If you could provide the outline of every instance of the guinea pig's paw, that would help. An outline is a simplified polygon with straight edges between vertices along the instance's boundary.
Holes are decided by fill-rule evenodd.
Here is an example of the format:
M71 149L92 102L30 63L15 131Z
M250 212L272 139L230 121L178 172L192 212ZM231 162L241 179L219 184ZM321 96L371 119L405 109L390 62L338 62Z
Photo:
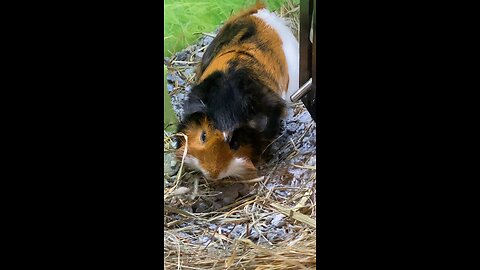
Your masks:
M219 202L213 202L212 206L212 210L215 211L223 207L223 205Z
M259 175L258 174L257 170L253 163L250 159L246 159L244 165L245 170L242 178L245 180L250 180L255 178Z
M245 183L240 183L236 184L238 185L238 192L239 196L245 196L250 193L251 189L251 186L249 184Z
M200 200L196 202L192 205L192 212L197 213L203 213L208 211L209 205L205 202Z
M221 193L216 196L216 198L218 203L219 203L223 206L229 205L230 204L234 202L239 196L238 188L235 184L233 185L225 185L217 186L215 190Z
M234 202L238 196L238 192L234 191L232 191L224 196L222 200L223 206L228 205Z
M250 185L249 185L245 183L234 183L234 184L226 186L223 187L218 190L222 192L218 197L223 203L225 205L232 203L237 199L250 193L251 189Z

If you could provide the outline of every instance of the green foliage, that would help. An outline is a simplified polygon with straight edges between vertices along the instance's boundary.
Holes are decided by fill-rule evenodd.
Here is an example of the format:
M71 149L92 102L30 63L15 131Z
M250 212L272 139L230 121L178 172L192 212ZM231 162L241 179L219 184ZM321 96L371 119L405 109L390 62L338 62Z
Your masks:
M225 1L213 0L164 0L164 45L164 56L168 56L182 49L195 42L200 36L193 33L206 32L212 32L235 12L241 9L249 6L255 4L256 0L229 0ZM265 2L270 10L277 10L286 0L266 0ZM299 0L294 0L291 2L299 3Z

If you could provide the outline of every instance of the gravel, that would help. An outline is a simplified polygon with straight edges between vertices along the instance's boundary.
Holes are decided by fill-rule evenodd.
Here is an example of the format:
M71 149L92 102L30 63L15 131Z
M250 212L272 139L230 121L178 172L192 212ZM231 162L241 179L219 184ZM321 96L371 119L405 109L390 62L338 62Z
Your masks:
M316 181L311 181L315 176L315 170L296 166L316 166L316 125L303 104L300 102L288 107L288 116L283 122L283 134L270 147L264 154L267 162L258 167L260 175L266 177L262 187L269 190L275 189L270 196L276 196L280 200L285 200L295 193L295 188L313 188ZM209 36L202 36L197 43L174 55L170 58L165 58L164 61L168 68L167 83L167 89L172 100L173 108L179 120L183 112L183 104L193 84L196 65L203 55L204 50L198 51L210 43L213 38ZM250 238L260 242L265 242L264 236L271 243L290 237L294 230L286 230L286 218L283 214L272 213L261 226L257 224L256 228L261 228L262 238L256 229L250 226ZM230 190L220 187L216 190L223 193L216 196L207 197L203 200L198 200L186 210L200 213L213 211L233 202L239 197L247 193L240 185L230 185L235 188ZM164 152L164 165L166 186L171 186L175 179L180 162L176 162L172 152ZM235 239L246 233L246 224L233 225L211 223L207 228L212 231L219 226L222 233L229 234L230 238ZM196 177L204 181L199 174L187 174L183 177L189 181ZM198 242L208 243L207 239L203 237Z
M271 222L272 225L278 228L283 226L284 224L285 226L285 219L284 221L285 215L281 214L276 214L273 218Z

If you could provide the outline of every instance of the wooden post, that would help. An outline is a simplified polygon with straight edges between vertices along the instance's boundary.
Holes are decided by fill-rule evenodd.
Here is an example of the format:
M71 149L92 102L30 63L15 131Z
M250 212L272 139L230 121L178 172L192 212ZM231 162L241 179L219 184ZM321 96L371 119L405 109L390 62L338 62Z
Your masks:
M306 83L311 77L313 81L311 90L302 99L302 101L314 120L316 120L315 95L316 97L316 51L315 47L316 43L316 14L313 14L313 47L310 38L310 31L312 24L312 14L315 9L315 1L311 0L300 0L300 34L299 38L300 52L300 69L299 84L300 86Z

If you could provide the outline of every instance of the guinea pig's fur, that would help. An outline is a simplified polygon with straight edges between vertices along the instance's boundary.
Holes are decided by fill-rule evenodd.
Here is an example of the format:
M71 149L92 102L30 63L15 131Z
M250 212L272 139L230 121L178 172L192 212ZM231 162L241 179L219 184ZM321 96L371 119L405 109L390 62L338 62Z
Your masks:
M185 164L194 169L201 171L207 179L215 180L227 177L244 178L253 178L257 176L255 167L252 163L257 161L258 154L258 150L253 147L255 143L247 143L243 137L234 140L242 143L232 147L226 143L221 132L214 128L205 115L197 113L189 117L187 121L183 122L179 125L179 129L187 136L188 140L187 154L185 158ZM184 154L185 146L185 138L181 137L179 147L176 151L176 155L178 159L182 159Z
M177 130L188 136L188 153L184 163L199 170L209 179L218 179L229 176L243 178L256 174L255 164L266 143L276 137L280 130L280 121L286 114L286 102L292 93L298 89L298 43L282 19L265 9L263 4L258 4L229 19L206 50L197 71L197 80L184 105L184 114ZM177 154L182 157L185 141L180 137Z

